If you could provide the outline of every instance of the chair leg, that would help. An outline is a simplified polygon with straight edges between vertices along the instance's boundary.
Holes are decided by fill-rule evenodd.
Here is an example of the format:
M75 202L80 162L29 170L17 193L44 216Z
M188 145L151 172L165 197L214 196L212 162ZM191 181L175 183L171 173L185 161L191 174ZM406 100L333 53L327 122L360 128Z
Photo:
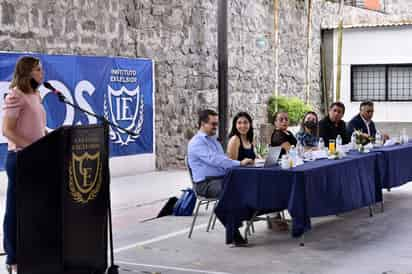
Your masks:
M285 215L283 209L280 213L282 221L283 220L285 220Z
M192 234L196 219L198 215L198 213L201 203L200 199L197 204L195 212L193 218L189 233L188 238L190 239Z
M209 232L211 225L213 230L214 228L215 222L216 220L215 209L217 205L217 203L216 201L213 207L213 209L209 218L207 229L207 232Z
M369 216L372 217L373 217L373 208L370 204L369 206Z
M272 229L272 224L270 218L270 216L268 215L266 215L266 220L268 228L268 229Z
M212 228L210 229L214 230L217 216L216 215L215 213L214 215L215 208L217 207L218 201L219 200L217 200L214 205L213 210L213 217Z
M254 220L251 220L251 227L252 233L255 233Z
M208 209L209 205L209 201L207 201L206 204L206 212Z
M247 220L246 225L244 232L244 237L246 241L249 234L250 237L251 236L250 227L251 223L252 222L248 221Z
M253 234L254 232L254 228L253 221L256 217L258 213L258 211L257 211L252 215L251 219L246 222L246 226L244 234L245 234L245 239L247 239L247 235L248 233L251 237L251 234L250 227L252 227Z

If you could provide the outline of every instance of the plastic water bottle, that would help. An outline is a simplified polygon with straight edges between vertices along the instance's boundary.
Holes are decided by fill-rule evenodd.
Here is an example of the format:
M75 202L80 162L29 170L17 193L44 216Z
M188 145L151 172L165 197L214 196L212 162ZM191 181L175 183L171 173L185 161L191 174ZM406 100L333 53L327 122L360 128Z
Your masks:
M404 144L405 129L406 128L403 128L399 135L399 142L400 144Z
M324 150L325 149L325 145L324 141L322 137L320 137L318 143L318 149L320 150Z
M378 130L376 133L375 140L375 144L379 146L382 145L382 137L380 133L379 132Z
M296 146L291 146L290 150L289 151L289 155L291 159L295 164L297 156L297 151L295 147Z
M299 142L297 144L296 150L297 148L297 154L299 158L303 159L304 152L304 148L302 144Z
M353 149L356 149L356 134L354 131L351 136L351 144Z
M342 144L342 139L341 135L337 135L336 142L336 150L339 151L341 150Z
M406 135L406 130L404 127L402 130L402 139L403 143L407 143L409 142L409 138L407 134Z

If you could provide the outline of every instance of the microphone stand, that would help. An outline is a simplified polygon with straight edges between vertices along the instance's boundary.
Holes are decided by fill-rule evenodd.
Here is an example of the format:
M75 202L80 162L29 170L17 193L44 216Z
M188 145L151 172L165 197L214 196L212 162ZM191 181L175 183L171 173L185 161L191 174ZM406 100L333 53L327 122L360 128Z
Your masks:
M76 109L80 111L96 118L103 123L106 140L106 149L109 154L109 140L108 142L109 125L113 127L117 128L126 132L127 134L135 136L136 133L121 127L113 123L105 118L104 116L93 113L82 108L76 104L70 102L66 100L65 96L61 92L56 92L59 99L63 104L69 105ZM113 238L112 219L110 185L110 173L108 168L107 177L109 181L108 188L108 215L109 231L110 253L110 266L108 269L107 274L119 274L119 266L114 264L114 257ZM109 163L106 164L109 166Z

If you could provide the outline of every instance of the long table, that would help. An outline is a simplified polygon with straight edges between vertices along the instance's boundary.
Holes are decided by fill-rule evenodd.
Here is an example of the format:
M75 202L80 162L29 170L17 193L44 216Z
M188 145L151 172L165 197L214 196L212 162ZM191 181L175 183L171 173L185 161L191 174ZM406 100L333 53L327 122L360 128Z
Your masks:
M381 152L372 152L367 154L352 153L348 157L338 160L321 160L308 162L303 165L285 171L276 166L267 168L245 167L237 167L230 170L224 180L224 188L215 211L216 215L226 228L226 243L232 243L235 230L241 226L242 222L251 218L256 211L263 213L274 212L287 209L292 217L293 224L292 229L292 236L298 237L312 228L310 218L337 214L372 205L382 200L382 175L385 171Z
M400 186L412 180L412 165L411 161L412 153L412 143L407 143L407 144L376 148L372 151L381 153L380 164L382 167L382 187L389 189Z

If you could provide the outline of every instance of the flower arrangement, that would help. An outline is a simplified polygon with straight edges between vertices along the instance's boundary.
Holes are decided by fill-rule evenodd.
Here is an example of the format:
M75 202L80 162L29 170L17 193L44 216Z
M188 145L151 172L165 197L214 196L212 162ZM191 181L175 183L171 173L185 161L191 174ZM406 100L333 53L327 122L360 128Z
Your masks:
M356 139L356 143L357 145L361 145L363 146L369 143L374 141L374 139L373 137L368 135L364 133L360 130L355 130L354 132Z

